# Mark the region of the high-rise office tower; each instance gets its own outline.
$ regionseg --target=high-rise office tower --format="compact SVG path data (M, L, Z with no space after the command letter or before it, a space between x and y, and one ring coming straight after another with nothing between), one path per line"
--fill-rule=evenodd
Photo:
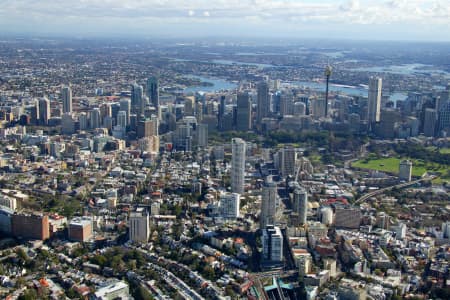
M316 118L321 118L326 117L326 100L322 98L320 98L312 101L312 113L315 119Z
M302 102L296 102L294 103L293 114L295 116L301 116L306 115L306 104Z
M194 116L195 104L195 97L193 96L188 96L184 98L184 116Z
M130 124L131 106L131 101L128 99L121 99L120 102L120 107L119 111L125 111L127 116L127 124Z
M147 79L147 96L149 97L150 103L151 105L155 107L157 111L160 105L159 100L159 81L157 77L151 77Z
M48 125L48 122L51 116L50 100L48 98L44 97L40 99L39 100L39 111L38 109L39 115L39 123L42 125Z
M439 132L440 132L444 131L448 133L450 130L450 103L448 102L443 106L439 109L438 114L438 128Z
M272 225L275 223L277 203L277 199L278 195L276 182L275 184L270 177L267 177L262 189L261 215L260 216L260 228L263 229L268 225Z
M221 216L224 218L229 218L234 219L239 217L240 201L240 195L236 193L225 193L227 194L222 194L220 197L220 206Z
M127 121L127 113L124 111L119 111L119 112L117 116L117 125L121 126L122 128L126 128L128 124Z
M197 102L195 106L195 116L198 122L201 122L203 119L203 106L202 102Z
M30 122L35 125L38 125L39 123L39 100L35 99L33 99L30 104L29 108L30 114Z
M272 96L272 112L275 114L279 114L281 107L280 109L281 96L282 92L280 91L276 91Z
M112 107L110 103L104 103L100 105L100 109L101 117L102 120L107 117L112 117Z
M260 123L262 119L269 116L270 110L270 99L269 88L268 83L263 81L263 82L258 83L257 88L257 112L256 116L257 118L257 122Z
M79 116L78 115L79 125L80 130L87 130L88 128L88 118L86 113L85 112L81 112Z
M251 116L251 112L252 108L251 105L251 101L248 93L241 93L237 95L237 99L236 122L236 130L239 131L246 131L251 130L252 125L251 122L252 121Z
M196 128L197 142L198 147L204 148L207 147L208 143L208 126L209 125L200 123L201 124L198 124Z
M242 194L244 193L245 165L246 145L245 141L239 138L232 138L232 153L231 176L231 184L232 192Z
M281 262L283 259L283 236L280 228L272 225L264 227L262 231L262 236L261 240L263 247L263 259L274 262Z
M149 222L149 216L147 211L144 208L140 207L134 211L130 213L129 222L129 236L131 241L136 242L140 242L147 243L150 233Z
M280 95L279 110L279 111L282 116L289 115L293 115L294 107L294 102L293 95L289 92L284 92Z
M64 87L62 90L62 97L63 109L63 113L71 113L72 111L72 91L70 87Z
M100 123L100 110L99 108L95 108L91 111L90 116L90 128L93 129L100 128L101 124Z
M368 104L368 121L370 125L374 123L380 122L381 103L382 83L382 79L378 77L369 77Z
M298 214L299 218L299 225L303 225L306 224L307 218L308 196L306 190L302 188L298 188L294 190L293 197L293 211Z
M275 165L276 166L283 177L287 177L289 175L294 175L295 170L296 156L296 152L294 147L290 146L285 146L284 148L279 150L274 157Z
M138 123L137 130L137 134L138 138L142 138L152 136L158 136L158 122L157 118L152 118L150 119L141 119Z
M139 113L143 115L143 112L141 111L142 107L142 102L144 101L143 92L143 88L142 86L135 83L131 85L131 107L133 112L135 113Z
M73 134L75 131L75 123L70 113L66 113L62 115L61 120L61 133L64 134Z
M224 128L223 124L225 113L225 102L226 98L223 94L220 99L220 102L218 110L218 128L219 130L223 130Z
M436 133L436 127L438 116L438 114L436 110L432 108L426 108L424 114L423 131L425 136L430 137L434 137Z

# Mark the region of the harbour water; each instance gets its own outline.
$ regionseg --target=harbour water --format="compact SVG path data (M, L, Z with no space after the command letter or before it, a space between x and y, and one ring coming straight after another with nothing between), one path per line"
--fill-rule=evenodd
M207 77L203 76L196 76L192 75L188 77L199 79L203 82L211 83L211 86L194 86L184 89L184 93L209 92L214 92L222 90L232 90L237 88L237 84L224 79ZM367 96L367 88L361 87L357 87L333 84L330 84L330 92L339 93L351 96ZM317 92L323 92L325 89L324 83L309 81L296 81L288 83L283 83L284 86L290 85L291 86L297 86L310 89ZM390 95L390 99L394 102L406 99L407 93L397 92Z

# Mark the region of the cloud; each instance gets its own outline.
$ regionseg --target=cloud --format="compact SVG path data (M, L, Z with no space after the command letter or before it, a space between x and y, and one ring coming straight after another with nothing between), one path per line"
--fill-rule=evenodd
M139 24L180 24L180 26L197 22L221 25L245 26L248 21L270 25L299 26L332 26L336 28L345 28L354 24L379 25L395 24L400 27L408 27L420 29L421 26L430 26L437 25L450 30L450 0L294 0L132 0L15 0L13 1L3 1L0 13L0 27L7 28L18 25L38 28L43 26L56 27L62 26L70 20L92 24L103 23L117 26ZM215 18L208 18L213 14Z
M309 19L320 19L337 22L347 22L351 23L362 18L369 19L379 24L390 22L394 19L405 22L433 22L437 19L447 19L447 24L450 24L450 0L390 0L386 1L378 0L349 0L343 1L321 0L313 1L277 0L193 0L189 1L179 0L68 0L61 1L46 0L17 0L6 2L3 6L2 18L24 18L28 15L63 18L69 16L77 16L91 19L106 17L131 18L179 18L185 17L188 10L188 17L193 17L196 11L204 11L196 17L208 17L211 11L217 11L220 17L226 19L238 19L248 15L264 17L268 21L279 21L291 18L296 20ZM377 12L377 18L367 18L373 11Z

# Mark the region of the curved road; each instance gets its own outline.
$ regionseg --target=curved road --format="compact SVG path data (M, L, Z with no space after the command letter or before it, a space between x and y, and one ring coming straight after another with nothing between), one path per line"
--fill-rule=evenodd
M404 188L415 184L426 180L432 180L436 178L438 176L433 175L431 176L425 176L417 180L408 182L402 183L388 187L377 190L364 195L355 201L354 204L357 204L370 198L377 195L394 188Z

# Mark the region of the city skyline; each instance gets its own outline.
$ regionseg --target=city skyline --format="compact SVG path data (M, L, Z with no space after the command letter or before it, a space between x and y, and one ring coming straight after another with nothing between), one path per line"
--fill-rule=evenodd
M450 41L450 37L446 34L450 28L450 1L446 0L425 1L421 0L409 1L394 0L390 1L332 1L328 0L312 1L296 1L292 0L274 1L257 0L247 1L191 1L187 3L183 1L139 1L135 0L119 1L114 0L106 1L65 1L56 3L46 0L37 2L26 0L5 2L0 10L2 34L26 34L47 36L106 37L223 37L227 36L246 37L313 38L337 38L363 40L403 40L426 41Z

